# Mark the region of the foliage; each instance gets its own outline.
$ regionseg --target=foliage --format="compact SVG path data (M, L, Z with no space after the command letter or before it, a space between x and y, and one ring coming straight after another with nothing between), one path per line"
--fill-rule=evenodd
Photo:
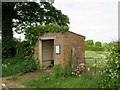
M73 71L71 66L70 65L66 65L63 69L61 66L62 65L55 65L52 70L51 76L52 75L53 75L57 78L58 77L62 77L60 76L65 77L73 76L72 73ZM58 71L59 71L59 72L58 73Z
M119 79L118 81L119 77L118 76L120 72L119 71L120 67L120 63L118 57L119 59L120 55L118 51L119 49L120 51L120 48L118 46L118 42L113 42L109 48L107 52L107 56L106 56L108 61L105 61L108 63L104 65L103 66L100 71L100 73L97 73L96 76L91 76L87 71L84 76L78 75L73 74L73 71L69 71L69 69L66 70L64 71L65 70L58 65L54 67L56 68L53 68L53 69L52 73L47 75L43 75L43 76L36 80L32 79L25 82L24 84L26 87L33 88L109 88L118 89L119 87ZM70 72L68 74L67 70ZM66 73L66 75L65 75L62 73ZM101 71L102 70L104 71Z
M63 26L68 26L69 22L69 20L68 16L63 14L61 11L62 10L58 10L51 4L53 3L46 2L42 2L38 3L34 2L3 2L2 5L2 45L3 43L2 47L3 51L2 54L3 58L10 58L15 56L15 45L16 45L13 40L13 33L15 31L16 32L19 34L21 33L25 33L27 29L28 28L37 25L43 26L51 24L56 25L61 25L59 26L65 25ZM14 31L13 31L13 27L14 29ZM42 30L41 32L43 32ZM34 32L34 29L33 30Z
M108 48L109 54L108 52L107 58L108 60L106 65L105 68L101 74L104 78L105 76L104 80L101 81L99 85L100 85L100 87L106 88L107 87L118 88L119 87L119 83L120 83L118 79L119 79L120 69L120 63L119 59L120 55L119 51L120 49L119 45L119 41L115 42L111 42L110 45L109 50Z
M90 46L94 45L94 41L92 40L89 40L85 41L86 46L87 45L91 45Z
M21 42L18 44L17 45L15 57L17 58L24 59L29 59L33 57L33 52L31 52L35 49L30 47L30 43L26 41L22 41L24 42Z
M95 41L95 46L97 47L101 47L102 46L101 42L97 41L96 43Z
M63 33L67 31L68 31L69 27L67 26L65 26L61 25L63 26L56 25L52 25L40 26L36 25L36 26L31 27L27 29L25 35L26 33L25 37L26 41L26 47L28 48L25 48L25 54L24 52L25 55L23 56L27 56L24 58L26 58L30 57L28 58L32 57L32 56L34 52L34 48L37 40L38 40L39 36L43 34L43 33L52 32L59 32Z
M36 80L32 79L25 82L22 84L29 88L96 88L95 85L97 84L96 79L95 77L91 78L87 78L88 76L73 77L61 77L50 79L52 78L46 77L49 75L45 75L47 76L44 76Z
M92 40L88 40L86 41L85 42L85 50L94 51L103 51L104 49L101 44L101 42L99 42L99 41L94 43L94 41Z
M19 75L23 74L27 72L31 72L36 70L37 68L38 70L39 61L37 60L32 59L26 60L20 60L16 58L10 58L6 60L5 61L2 65L2 77L4 77L14 75Z
M68 26L65 26L61 25L63 26L55 25L51 25L41 26L38 25L31 27L27 29L26 29L25 33L26 31L25 35L25 39L31 43L29 44L35 44L37 39L38 39L38 37L44 33L51 32L61 32L62 33L68 31L69 27L68 29Z
M63 70L63 67L62 69L60 65L56 65L53 69L53 71L49 74L43 75L39 78L37 80L35 79L31 79L24 82L23 85L24 85L29 88L96 88L97 85L98 87L97 77L92 77L87 75L87 74L83 76L77 76L73 74L73 71L71 71L70 66L66 66L66 70L65 67Z
M15 47L12 47L16 45L16 43L14 39L13 40L9 40L5 42L2 42L2 57L3 59L6 58L14 57L15 55Z

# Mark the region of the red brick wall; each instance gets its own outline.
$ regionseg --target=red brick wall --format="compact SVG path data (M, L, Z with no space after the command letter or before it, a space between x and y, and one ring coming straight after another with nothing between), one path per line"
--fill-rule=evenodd
M63 46L64 50L64 60L63 58L64 62L63 60L64 64L71 63L72 52L72 48L76 48L77 50L77 56L79 59L78 60L82 62L84 62L84 59L83 59L85 56L84 47L84 43L85 37L82 36L71 32L66 32L64 35L64 48Z
M53 37L53 36L57 38L55 39L54 40L54 62L55 66L57 64L61 64L63 67L66 63L67 64L71 62L71 52L72 48L77 48L78 53L78 57L80 58L84 58L84 53L85 55L84 50L84 43L85 37L82 36L71 32L59 33L53 32L55 33L46 33L43 35L41 36L44 37ZM34 58L38 58L39 56L39 45L37 40L35 51ZM60 53L61 51L61 54L59 55L58 56L55 52L55 47L56 45L60 45L61 49Z

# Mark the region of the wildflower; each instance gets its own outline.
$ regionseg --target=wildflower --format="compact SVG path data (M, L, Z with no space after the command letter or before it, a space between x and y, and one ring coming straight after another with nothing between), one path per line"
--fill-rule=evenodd
M2 67L7 68L7 65L6 64L2 64Z
M96 65L96 64L97 63L93 64L93 67L97 66Z
M5 87L6 86L3 82L2 85L3 86Z
M84 63L80 63L81 66L84 66Z
M79 71L76 72L79 73Z
M74 72L71 73L74 74Z
M83 68L85 66L82 65L81 67Z
M80 70L78 69L74 70L76 71Z
M90 71L90 68L88 68L88 71Z
M112 72L112 69L108 70L111 72Z
M79 69L79 66L77 66L77 69Z

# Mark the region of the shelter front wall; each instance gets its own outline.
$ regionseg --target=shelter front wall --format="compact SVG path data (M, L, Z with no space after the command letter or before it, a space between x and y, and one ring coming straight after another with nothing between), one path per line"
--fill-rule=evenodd
M55 33L46 33L43 35L42 36L42 37L46 37L50 38L54 37L55 38L54 41L54 65L61 64L62 66L63 62L62 63L63 59L63 34L62 33L58 33L54 32ZM56 54L56 45L60 45L60 54L58 54L60 55Z
M63 35L58 35L55 40L54 43L54 51L55 49L54 53L55 51L54 56L54 60L55 58L54 64L57 64L55 65L59 64L63 65L63 57L64 59L63 54L64 54L63 49ZM60 54L56 54L56 45L60 45Z

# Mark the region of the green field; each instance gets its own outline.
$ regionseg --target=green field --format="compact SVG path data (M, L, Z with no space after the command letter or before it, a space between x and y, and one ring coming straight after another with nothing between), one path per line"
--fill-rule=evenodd
M85 51L85 57L101 57L103 53L104 55L104 52L102 51Z
M96 61L97 67L99 67L99 69L101 65L105 64L106 60L104 58L106 57L103 55L107 54L107 52L99 51L85 51L85 57L91 57L96 58L96 60L94 59L87 59L85 60L86 64L86 66L91 68L92 66L93 68ZM98 65L98 63L99 63L99 64Z

